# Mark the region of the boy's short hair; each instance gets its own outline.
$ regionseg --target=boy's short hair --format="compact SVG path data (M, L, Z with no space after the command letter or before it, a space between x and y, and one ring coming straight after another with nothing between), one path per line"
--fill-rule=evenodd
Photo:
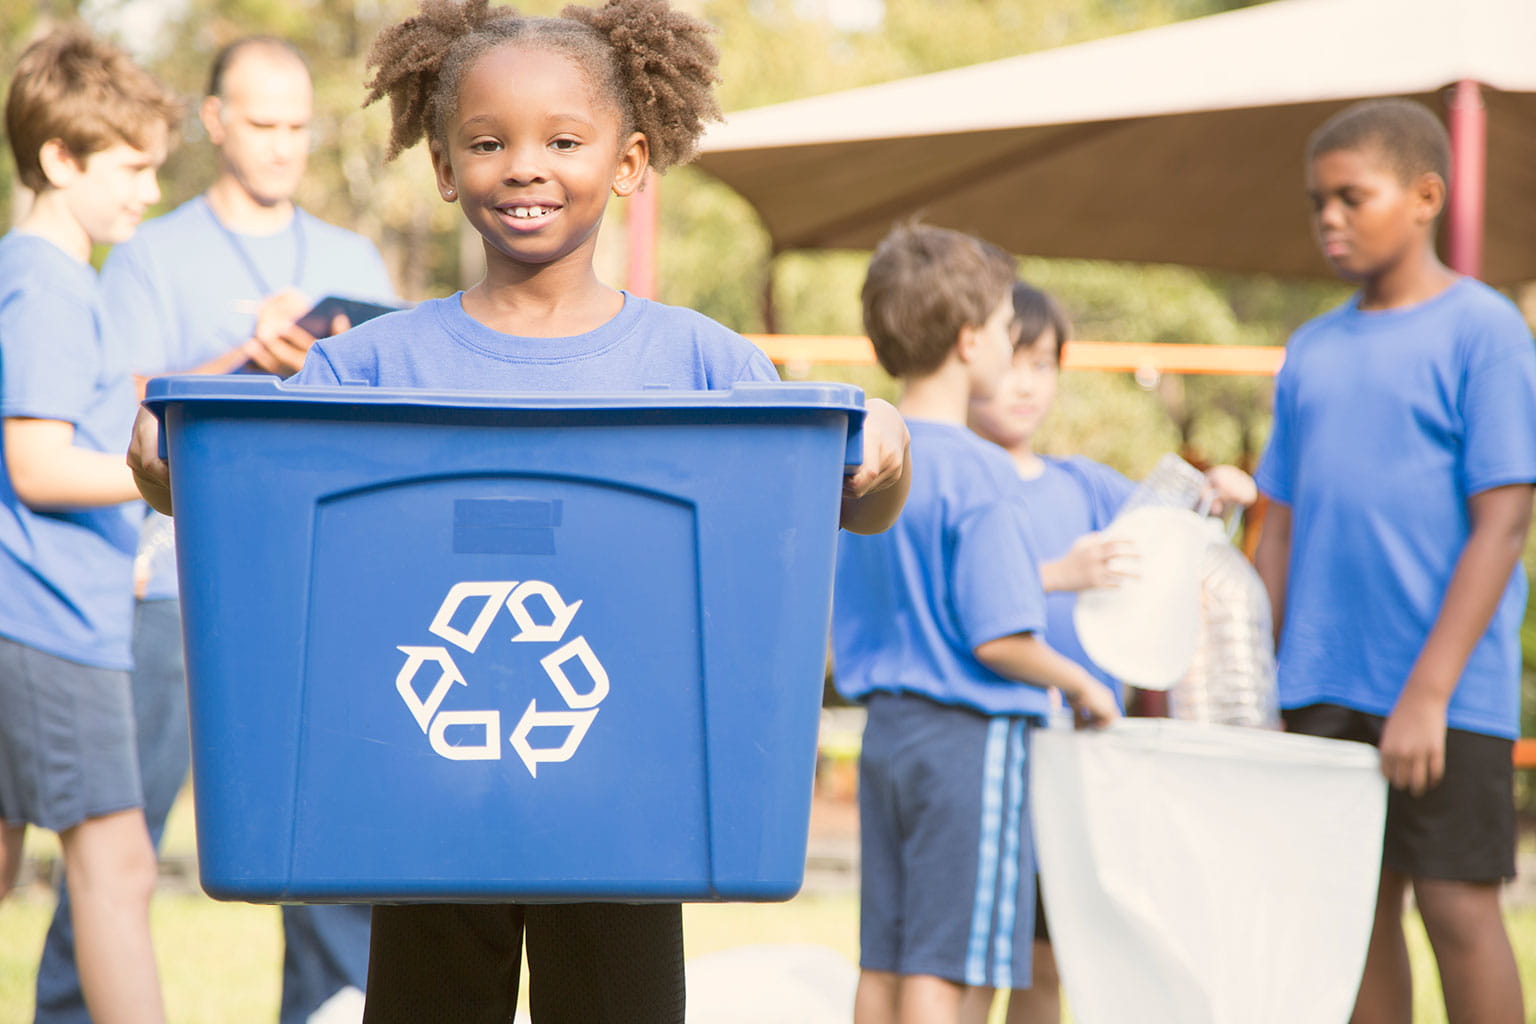
M1070 327L1066 317L1059 304L1048 293L1019 280L1013 285L1012 293L1015 339L1015 349L1031 347L1048 329L1053 331L1057 340L1056 363L1060 366L1063 350L1069 339Z
M1365 101L1351 105L1328 119L1310 138L1306 153L1308 163L1324 154L1346 150L1355 151L1374 149L1405 185L1426 173L1434 173L1449 185L1450 178L1450 143L1447 131L1439 118L1423 104L1408 99L1392 98Z
M71 155L82 163L95 153L121 142L146 150L151 143L151 127L161 123L174 132L181 115L181 104L170 91L117 47L96 38L79 25L58 29L31 44L18 60L6 104L6 130L21 181L35 192L50 187L39 158L44 144L59 139Z
M864 324L883 370L896 377L922 376L938 369L953 351L963 327L982 325L1008 295L1015 272L1011 259L1002 249L962 232L918 223L898 225L882 240L872 256L861 293Z

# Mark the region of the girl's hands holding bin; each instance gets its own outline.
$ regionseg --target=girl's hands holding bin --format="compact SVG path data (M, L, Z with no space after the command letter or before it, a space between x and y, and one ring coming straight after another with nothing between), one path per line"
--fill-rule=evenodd
M169 465L159 454L160 424L158 418L142 405L138 411L126 460L141 495L151 507L167 516L172 514Z
M870 534L883 532L896 521L905 502L910 482L909 434L905 421L891 404L878 398L867 401L863 430L862 465L844 480L841 527L855 533Z

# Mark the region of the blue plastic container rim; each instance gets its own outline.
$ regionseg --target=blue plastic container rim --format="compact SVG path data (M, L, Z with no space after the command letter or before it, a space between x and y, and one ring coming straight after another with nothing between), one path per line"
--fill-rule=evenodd
M142 404L163 422L166 406L182 402L207 402L330 407L333 413L348 407L431 409L551 413L702 413L714 410L741 412L840 412L847 416L849 445L845 465L855 468L860 462L859 436L865 413L864 392L856 386L832 382L738 382L728 390L677 390L656 387L622 393L441 391L415 388L380 388L363 383L334 386L294 385L275 376L256 374L178 375L151 378ZM160 455L165 456L165 438L162 431Z
M840 411L849 414L850 432L860 426L865 412L863 391L852 385L829 382L739 382L729 390L679 390L652 388L626 392L584 393L443 391L411 388L380 388L358 383L335 386L295 385L274 376L251 374L225 375L177 375L149 379L143 404L160 417L166 404L179 401L291 402L307 404L548 411L709 409L754 410L811 410Z

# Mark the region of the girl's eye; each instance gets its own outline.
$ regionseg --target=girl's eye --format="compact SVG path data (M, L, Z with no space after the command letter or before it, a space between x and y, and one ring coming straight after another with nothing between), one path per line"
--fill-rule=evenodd
M551 146L558 151L568 152L578 148L579 144L577 140L569 138L558 138L552 141Z
M500 144L497 140L491 139L480 139L471 143L469 148L472 152L483 153L495 152L500 148Z

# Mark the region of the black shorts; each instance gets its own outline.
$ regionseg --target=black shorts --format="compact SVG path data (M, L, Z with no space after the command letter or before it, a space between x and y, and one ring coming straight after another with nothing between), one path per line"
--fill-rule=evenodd
M1476 883L1496 883L1515 877L1516 828L1513 786L1513 741L1503 738L1455 729L1447 729L1446 766L1443 781L1420 798L1397 788L1389 788L1382 866L1409 876ZM1289 732L1379 745L1385 718L1333 704L1316 704L1282 712Z
M422 1024L441 1021L456 1024L508 1024L517 1009L522 947L526 938L532 1020L547 1024L684 1024L685 1002L681 906L675 904L631 905L614 903L541 905L473 904L427 904L374 907L364 1024Z

